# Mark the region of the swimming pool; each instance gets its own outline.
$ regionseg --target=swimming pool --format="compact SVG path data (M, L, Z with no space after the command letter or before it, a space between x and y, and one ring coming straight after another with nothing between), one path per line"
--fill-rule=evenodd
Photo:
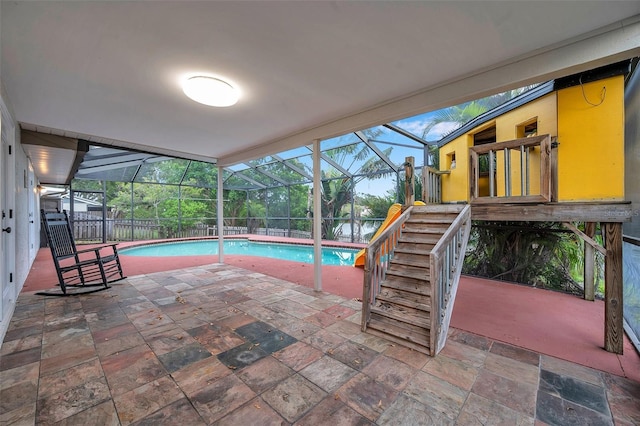
M266 242L258 242L241 239L224 240L224 254L237 255L257 256L308 263L314 263L313 246ZM119 255L140 256L182 256L205 255L218 255L218 240L200 240L198 241L186 241L152 244L143 246L120 249ZM322 247L322 263L326 265L353 265L355 256L359 250L339 247Z

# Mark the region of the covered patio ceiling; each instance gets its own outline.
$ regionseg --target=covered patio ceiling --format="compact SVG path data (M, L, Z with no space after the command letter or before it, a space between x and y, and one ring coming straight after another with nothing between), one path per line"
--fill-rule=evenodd
M589 69L640 54L640 1L548 2L216 2L60 2L38 1L34 2L0 2L1 72L3 95L21 128L100 144L232 166L327 139L509 89ZM210 107L195 103L182 94L181 81L195 74L226 76L242 90L239 102L230 108ZM39 178L44 169L35 164Z

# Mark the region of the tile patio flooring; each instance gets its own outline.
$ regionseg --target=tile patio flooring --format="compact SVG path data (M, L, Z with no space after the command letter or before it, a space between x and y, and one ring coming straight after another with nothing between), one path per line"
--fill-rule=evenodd
M50 298L22 293L0 352L0 424L148 425L171 424L267 425L272 424L326 425L379 424L610 424L631 425L640 423L640 383L452 328L446 348L435 359L360 332L360 303L229 265L215 265L137 276L114 284L111 290L80 297Z

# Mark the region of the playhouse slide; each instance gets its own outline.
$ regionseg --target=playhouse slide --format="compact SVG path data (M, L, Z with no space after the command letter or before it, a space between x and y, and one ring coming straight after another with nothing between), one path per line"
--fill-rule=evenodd
M387 216L379 228L371 239L373 240L381 233L391 225L401 214L401 210L402 204L396 203L392 204L388 210ZM364 266L365 262L365 255L366 249L363 249L357 253L354 262L354 266Z
M389 208L388 213L386 218L374 235L371 240L375 239L376 237L386 229L401 215L402 211L402 204L396 203ZM364 266L365 260L365 253L366 249L363 249L357 253L354 262L354 266ZM421 201L416 201L413 205L426 205Z

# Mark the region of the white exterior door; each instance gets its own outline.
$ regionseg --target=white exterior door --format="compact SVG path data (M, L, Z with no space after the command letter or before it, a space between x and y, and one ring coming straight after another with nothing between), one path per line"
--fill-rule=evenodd
M0 252L0 294L2 299L0 303L0 336L4 335L17 296L16 292L17 281L15 275L15 186L15 176L14 131L13 124L2 102L0 104L2 114L0 123L1 133L0 168L0 209L1 213Z
M35 259L39 246L37 236L39 220L38 209L36 205L36 194L37 190L35 182L35 176L32 164L29 161L28 178L28 189L29 193L27 194L28 200L28 209L29 221L28 228L29 250L29 259Z

